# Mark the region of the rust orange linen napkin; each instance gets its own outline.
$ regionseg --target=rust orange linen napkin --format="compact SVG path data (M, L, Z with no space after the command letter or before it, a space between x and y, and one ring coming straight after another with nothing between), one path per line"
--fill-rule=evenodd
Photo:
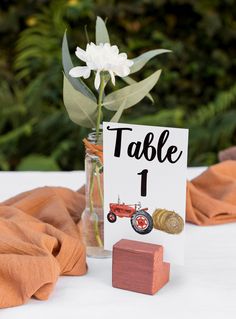
M59 275L82 275L87 272L85 247L82 243L79 228L77 224L84 206L84 195L77 193L65 188L59 188L45 187L23 193L0 204L0 306L1 308L19 305L24 303L32 296L42 300L47 299L53 289Z
M188 182L187 193L187 215L186 217L187 221L199 225L213 225L234 222L236 222L236 161L230 160L212 166L209 168L199 176L195 178L190 182Z

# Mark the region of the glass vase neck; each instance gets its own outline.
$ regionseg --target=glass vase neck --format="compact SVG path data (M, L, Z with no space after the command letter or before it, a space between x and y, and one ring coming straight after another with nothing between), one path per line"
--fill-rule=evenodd
M94 131L89 133L87 139L90 143L95 144L100 144L100 146L103 142L102 136L103 138L102 132L103 134L102 130L100 130L98 135L98 139L97 137L97 133L95 132Z

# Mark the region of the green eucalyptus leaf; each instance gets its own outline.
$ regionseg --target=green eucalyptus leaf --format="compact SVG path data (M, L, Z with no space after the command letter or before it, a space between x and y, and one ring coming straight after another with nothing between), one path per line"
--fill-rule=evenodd
M107 30L106 25L102 18L98 16L96 22L96 44L99 45L101 43L110 43L109 35Z
M130 70L130 74L134 73L138 71L143 68L144 65L151 59L156 56L164 53L171 52L170 50L162 49L158 49L154 50L151 50L142 54L139 56L131 60L135 63L131 66Z
M119 122L121 116L124 110L125 105L126 101L125 99L118 109L114 115L111 119L110 122Z
M97 104L92 100L78 91L74 89L65 75L64 74L63 93L63 98L66 109L71 120L75 123L81 126L91 128L96 126Z
M72 62L71 57L69 51L67 38L66 33L66 31L65 31L62 44L62 62L64 71L67 78L70 82L73 87L80 92L90 98L94 101L96 102L96 98L92 91L89 89L87 85L83 82L81 78L74 78L69 75L69 72L74 66Z
M130 77L128 76L124 77L121 79L125 82L130 85L131 84L137 83L137 81L136 81ZM145 96L153 103L154 103L154 100L151 94L149 93Z
M160 76L161 72L161 70L155 71L152 75L141 81L127 86L121 89L107 95L104 100L103 106L109 110L113 111L117 111L122 103L125 101L124 109L126 109L136 104L144 98L150 90L154 87Z

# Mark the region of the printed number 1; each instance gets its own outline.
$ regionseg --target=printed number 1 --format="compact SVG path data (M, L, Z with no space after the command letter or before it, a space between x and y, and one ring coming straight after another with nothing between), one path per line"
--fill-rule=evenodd
M141 175L141 196L145 197L146 195L147 197L147 177L148 171L149 170L145 169L143 170L139 173L137 173L137 175Z

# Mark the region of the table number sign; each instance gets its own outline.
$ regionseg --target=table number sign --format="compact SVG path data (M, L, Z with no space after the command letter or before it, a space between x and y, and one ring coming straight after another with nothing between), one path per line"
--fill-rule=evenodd
M187 151L188 141L188 129L160 127L103 122L104 168L104 249L112 250L112 245L123 238L137 240L162 245L165 251L164 260L183 265L184 255L184 229L186 194Z

